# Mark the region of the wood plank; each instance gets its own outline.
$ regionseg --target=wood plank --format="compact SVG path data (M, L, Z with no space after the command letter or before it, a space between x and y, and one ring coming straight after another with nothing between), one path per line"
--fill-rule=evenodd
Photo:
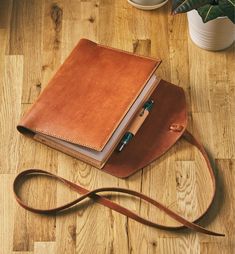
M23 90L22 99L22 103L29 103L33 102L40 92L38 88L39 84L41 84L41 73L42 61L41 57L42 51L42 9L42 2L34 0L30 1L25 0L21 1L15 0L13 3L11 21L9 52L10 55L23 54L25 59L24 64L24 77L22 89ZM33 65L31 61L33 61Z
M228 82L227 85L221 86L214 89L212 94L211 103L213 105L212 112L213 112L212 119L212 123L221 123L219 124L213 124L213 128L211 130L213 134L215 146L215 154L216 158L223 159L230 159L234 158L235 154L235 144L231 141L234 136L235 125L234 127L235 120L235 116L234 99L235 91L232 87L228 87ZM227 117L229 115L232 117Z
M186 15L170 16L170 3L155 11L141 11L129 5L126 0L115 1L109 0L48 0L14 0L8 1L2 0L0 4L0 134L2 141L0 147L0 199L2 205L0 209L0 252L16 254L61 253L121 253L170 253L234 253L235 230L234 217L234 208L235 100L235 45L222 52L210 52L200 49L194 45L188 35L187 20ZM110 46L148 56L161 58L163 62L157 71L157 75L184 88L186 94L189 122L189 129L204 145L209 152L216 172L218 189L215 201L209 213L200 223L209 229L227 234L224 238L213 237L182 230L170 232L144 226L107 208L88 200L71 211L54 217L41 216L27 212L17 205L11 192L12 181L16 173L28 168L45 168L89 189L108 186L122 187L140 191L159 201L188 218L193 220L205 208L211 193L210 179L204 163L198 151L185 141L180 141L163 156L144 169L128 179L118 179L77 160L24 137L14 129L23 114L41 93L60 65L82 37ZM79 196L74 192L49 178L41 177L27 182L21 187L20 194L25 201L38 207L54 207ZM163 224L174 225L178 224L156 208L128 195L107 194L110 199L149 219Z
M16 148L19 144L19 136L15 135L16 131L16 126L20 118L21 110L20 110L22 90L23 78L23 56L6 56L4 60L4 67L3 74L0 79L1 86L0 89L0 102L1 106L0 111L0 124L1 136L4 142L1 142L0 150L1 156L6 159L0 161L0 173L13 173L17 171L17 164L19 157L19 152Z
M15 251L17 252L14 251L10 253L15 254L34 254L34 253L30 251L31 252L27 251Z
M34 245L34 254L42 254L46 253L48 254L52 254L56 253L55 251L55 247L56 243L54 242L35 242Z
M233 254L235 250L235 249L227 240L225 243L219 242L220 243L214 242L209 242L202 243L200 247L201 251L201 253L210 254L210 253L221 254Z
M14 175L9 173L5 174L0 173L0 198L1 202L0 211L0 225L1 223L0 232L0 252L3 253L11 253L12 249L12 243L13 245L12 239L14 224L14 220L15 202L11 192L12 192L12 184L14 177Z
M173 238L164 238L160 239L159 243L157 246L157 252L151 252L154 253L158 253L162 254L167 253L174 253L178 254L183 253L189 253L196 254L201 253L200 250L200 245L198 245L197 236L194 234L192 234L185 237Z
M154 57L159 58L163 61L162 62L161 66L158 68L157 73L158 76L166 80L171 80L171 69L169 68L170 64L170 55L169 48L170 50L169 39L169 20L170 6L169 4L167 5L162 6L164 7L158 9L153 12L145 12L145 16L146 15L148 20L147 27L151 32L150 33L150 38L152 42L152 48L151 55ZM134 23L132 27L136 27ZM172 28L173 29L176 27Z
M77 212L75 209L74 211L59 215L56 220L56 240L55 253L65 253L67 252L72 254L76 252L76 222ZM58 174L64 178L69 179L74 183L76 178L77 169L75 160L71 160L71 158L66 158L68 157L60 153L59 158L59 165ZM57 198L57 206L59 206L75 199L78 197L77 193L62 184L57 184L57 190L56 194Z
M233 203L234 197L234 192L230 191L231 186L233 186L235 181L234 173L235 167L235 161L227 159L222 159L216 160L217 169L217 189L218 189L215 201L213 205L211 210L210 215L207 215L204 221L208 221L211 222L209 226L212 230L219 230L225 234L225 238L215 238L208 236L201 237L200 240L202 242L213 242L226 245L226 249L228 253L234 252L234 245L230 245L234 240L234 233L235 229L234 220L234 201Z
M187 27L187 22L186 15L181 15L183 16L177 15L179 16L171 16L168 21L169 23L169 33L168 31L169 38L169 53L171 68L170 67L171 73L171 83L181 86L185 90L186 94L187 108L188 112L191 112L190 82L190 78L189 73L190 73L188 61L188 32L186 29L182 30L182 27Z
M61 48L62 32L63 24L62 26L63 16L63 6L60 0L55 3L54 1L45 1L42 10L43 14L42 31L42 50L43 48L42 57L42 63L41 70L42 74L41 83L38 84L38 88L39 92L44 88L55 73L59 67L62 61L61 58Z
M13 244L13 251L32 251L34 241L55 241L55 217L51 216L52 217L43 216L31 213L18 206L14 217L17 222L14 227ZM24 155L24 160L20 160L18 164L18 170L21 171L28 168L44 168L56 173L58 159L57 161L58 152L55 151L47 147L21 135L21 140L19 148L23 157ZM38 177L26 182L22 187L21 193L24 200L29 204L33 206L44 208L54 207L56 204L56 182L48 178L42 177ZM23 105L23 106L28 108L29 105Z
M4 28L8 28L10 15L11 11L11 7L12 1L7 0L4 0L0 1L0 29Z

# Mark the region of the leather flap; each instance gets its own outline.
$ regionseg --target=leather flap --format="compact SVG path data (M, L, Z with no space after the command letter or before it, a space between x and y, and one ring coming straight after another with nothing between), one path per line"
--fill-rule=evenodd
M186 99L183 89L168 82L161 80L158 86L155 90L150 98L154 100L154 106L149 115L135 136L125 148L120 152L114 151L112 155L102 169L104 171L118 177L123 178L127 177L146 166L163 154L182 136L187 125Z
M126 52L106 47L82 38L78 44L52 79L29 111L23 118L17 128L21 132L28 134L37 132L51 136L99 151L103 149L109 139L137 97L160 63L159 60L139 56Z

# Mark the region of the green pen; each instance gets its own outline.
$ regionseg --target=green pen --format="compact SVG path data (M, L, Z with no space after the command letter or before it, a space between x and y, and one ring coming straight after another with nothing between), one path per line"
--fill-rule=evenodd
M131 132L129 131L127 132L126 132L118 146L117 150L118 150L120 153L123 149L130 141L134 136L135 135ZM140 117L143 116L145 110L148 110L146 111L150 112L153 106L154 102L153 100L149 100L144 104L143 109L140 113L139 115Z

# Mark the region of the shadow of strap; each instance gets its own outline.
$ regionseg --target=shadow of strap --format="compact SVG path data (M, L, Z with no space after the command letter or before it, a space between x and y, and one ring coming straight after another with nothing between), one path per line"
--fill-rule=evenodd
M23 171L17 175L14 181L13 185L13 189L15 197L18 203L24 208L32 212L40 214L55 214L65 210L71 207L85 199L89 198L96 202L101 204L115 211L128 217L145 225L166 230L174 230L178 229L187 228L191 229L195 231L210 235L219 236L224 236L224 234L214 232L206 229L195 223L198 220L205 214L211 205L214 198L215 192L215 177L208 157L202 145L186 130L183 136L186 140L197 147L206 161L209 172L212 180L213 188L213 194L205 211L197 218L192 223L178 214L157 201L139 192L123 188L113 187L98 188L90 191L66 179L44 170L36 169L30 169ZM43 175L54 178L63 183L77 192L82 196L61 206L50 209L40 209L32 207L28 205L19 197L18 192L18 188L26 178L28 175L33 176ZM182 224L182 226L168 226L156 223L144 218L140 216L128 209L114 202L107 198L98 194L106 192L123 193L131 195L139 198L151 204L164 212L172 218L178 222Z

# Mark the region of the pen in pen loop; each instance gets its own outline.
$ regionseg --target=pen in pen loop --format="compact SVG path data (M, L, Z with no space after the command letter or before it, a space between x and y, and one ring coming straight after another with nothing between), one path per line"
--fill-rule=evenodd
M123 149L130 141L135 135L141 126L151 110L153 106L154 102L153 100L148 100L144 105L140 113L139 114L135 119L131 125L128 131L126 132L118 146L117 150L118 150L120 153Z

